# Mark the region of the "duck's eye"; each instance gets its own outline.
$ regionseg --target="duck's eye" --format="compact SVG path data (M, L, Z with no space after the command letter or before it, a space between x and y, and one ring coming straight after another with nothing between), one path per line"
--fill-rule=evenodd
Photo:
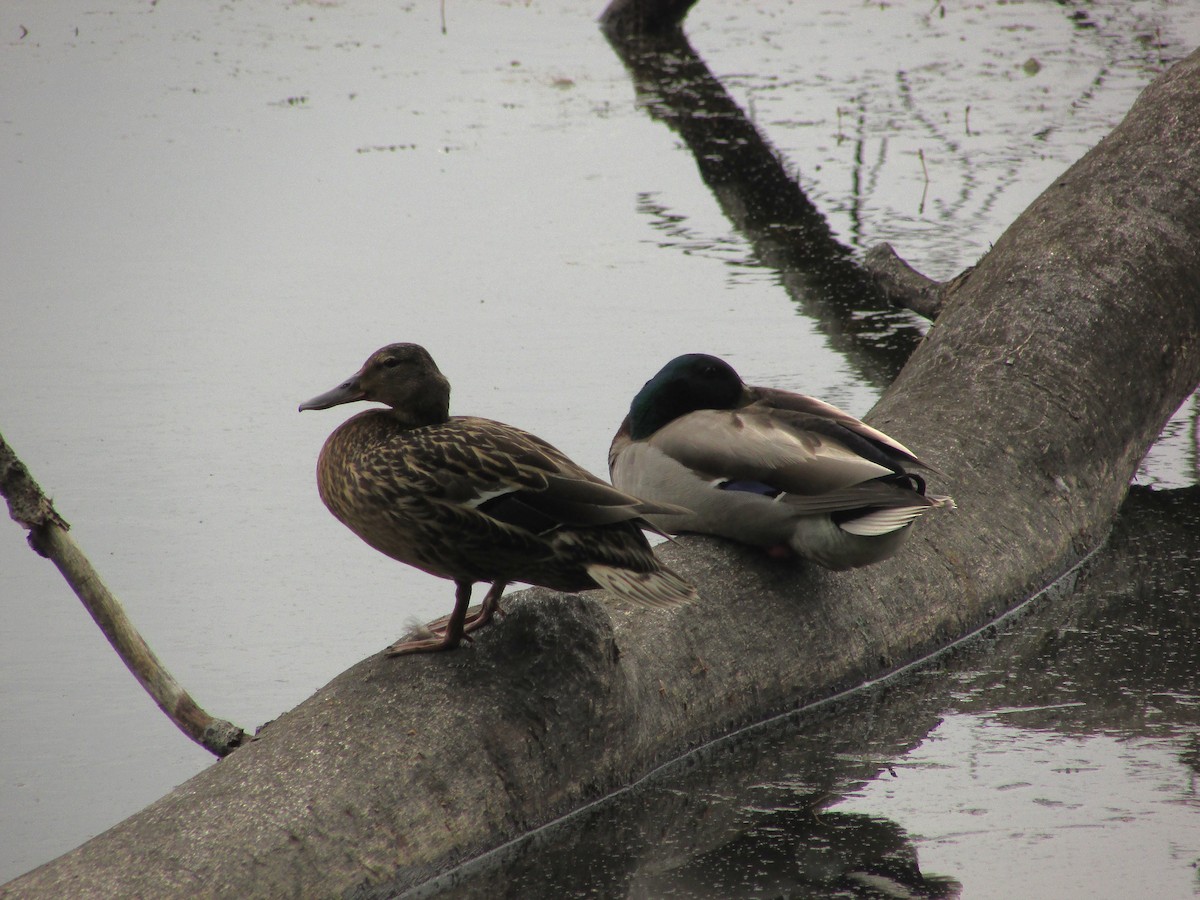
M390 357L382 360L382 365L387 368L395 368L399 364L399 360L394 357Z

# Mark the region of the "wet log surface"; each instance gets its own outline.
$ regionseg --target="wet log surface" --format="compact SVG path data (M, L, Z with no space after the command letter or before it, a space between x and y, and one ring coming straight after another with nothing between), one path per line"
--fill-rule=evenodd
M1193 54L1148 88L1121 126L1060 178L1016 221L949 301L929 334L868 419L929 458L945 475L932 483L956 495L958 511L928 518L898 558L862 571L837 574L769 561L754 551L695 537L663 549L664 559L698 584L703 601L671 613L632 611L602 604L596 594L574 597L534 589L508 599L509 616L461 651L420 657L366 659L264 730L261 737L104 834L5 887L10 896L343 895L388 896L629 783L662 762L737 727L886 673L972 631L1054 579L1104 539L1135 467L1172 412L1200 380L1200 54Z

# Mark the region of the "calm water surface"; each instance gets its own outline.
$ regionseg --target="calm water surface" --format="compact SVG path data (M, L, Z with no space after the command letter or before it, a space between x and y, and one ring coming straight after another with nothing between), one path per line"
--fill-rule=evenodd
M252 729L451 602L451 586L375 555L325 513L312 487L315 454L340 413L295 415L296 403L342 380L377 346L396 339L424 342L454 384L453 409L507 420L539 433L600 473L610 435L634 391L671 355L700 349L729 357L750 380L803 390L865 414L923 326L908 314L870 312L840 319L815 273L777 263L769 243L740 229L699 176L690 148L651 111L594 25L595 10L572 3L447 3L444 33L437 4L284 3L172 4L11 1L0 8L0 125L5 329L0 329L0 431L29 465L153 647L208 710ZM1019 636L999 639L992 656L917 678L817 723L785 723L729 743L702 794L670 773L646 786L663 818L629 819L638 839L671 853L592 854L595 878L568 884L580 896L719 895L826 889L884 859L883 876L977 896L1008 896L1017 872L1044 896L1100 895L1112 885L1150 884L1184 897L1197 890L1195 683L1182 675L1122 693L1131 716L1105 721L1079 675L1018 654ZM688 20L691 44L786 162L838 241L856 254L885 239L928 275L946 278L975 261L1046 184L1109 130L1149 78L1200 43L1200 10L1188 3L748 4L702 0ZM51 566L28 551L17 526L0 527L0 718L0 881L47 860L121 820L211 762L168 723L131 678ZM1132 615L1062 620L1053 603L1031 616L1057 642L1110 648L1081 661L1175 658L1194 674L1194 634L1164 628L1156 642L1125 643L1146 610L1195 609L1191 583L1141 589L1147 571L1184 569L1197 554L1183 546L1175 558L1134 567ZM1196 482L1195 400L1173 420L1138 478L1166 490ZM525 863L550 869L576 852L546 831ZM996 691L1032 671L1039 675L1019 702ZM1070 728L1032 723L1045 708Z

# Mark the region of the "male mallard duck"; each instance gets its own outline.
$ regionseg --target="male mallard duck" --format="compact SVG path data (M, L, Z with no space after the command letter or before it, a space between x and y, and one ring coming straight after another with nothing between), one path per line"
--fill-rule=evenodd
M810 397L773 388L747 386L727 362L706 354L688 354L672 360L640 389L610 447L609 464L614 486L650 501L677 504L693 512L651 522L671 532L704 532L768 548L773 555L795 553L835 570L872 564L895 554L915 519L931 508L954 505L951 498L926 494L924 478L907 470L912 467L930 469L902 444L835 407Z
M696 598L695 588L657 561L641 529L652 529L642 515L681 512L673 506L644 502L619 491L572 462L556 448L528 432L488 419L448 415L450 385L425 348L398 342L376 351L356 374L337 387L300 405L301 412L360 400L377 401L389 406L360 412L339 426L323 445L317 468L318 491L327 508L366 543L390 557L456 583L456 604L443 630L434 637L397 643L387 649L388 655L449 649L492 618L507 582L522 581L568 592L602 588L644 607L670 607ZM492 582L478 614L466 619L474 582Z

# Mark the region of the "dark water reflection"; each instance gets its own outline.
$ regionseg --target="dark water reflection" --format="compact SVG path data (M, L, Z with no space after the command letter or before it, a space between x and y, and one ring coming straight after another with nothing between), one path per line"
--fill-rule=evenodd
M961 674L953 709L966 713L1007 709L1006 721L1013 726L1077 735L1110 734L1121 738L1174 736L1183 728L1200 727L1200 487L1156 492L1133 488L1109 543L1088 572L1078 597L1042 610ZM1026 662L1016 679L1008 677L1014 659Z
M882 387L896 377L925 328L912 314L890 308L867 273L855 263L851 250L836 237L825 215L807 195L783 160L695 51L684 33L676 31L648 38L611 39L612 46L627 67L644 109L675 131L691 152L699 174L733 227L751 244L753 264L774 272L800 311L812 317L819 329L867 382ZM656 205L642 202L640 210L651 215L655 227L677 237L682 218Z
M1161 492L1134 488L1106 548L1080 577L1073 592L1036 599L1018 619L915 672L830 704L741 733L671 764L629 791L528 836L410 894L415 897L585 897L658 898L958 896L961 873L925 873L905 822L832 808L865 785L894 779L907 756L944 722L955 717L997 717L1009 728L1003 753L1020 754L1042 734L1159 740L1193 773L1200 773L1200 615L1200 487ZM1004 895L1005 884L966 883L967 894ZM1132 790L1115 771L1103 773L1114 795ZM1107 895L1081 871L1077 886L1089 896ZM1166 802L1197 806L1194 786ZM1185 845L1200 834L1161 835Z

